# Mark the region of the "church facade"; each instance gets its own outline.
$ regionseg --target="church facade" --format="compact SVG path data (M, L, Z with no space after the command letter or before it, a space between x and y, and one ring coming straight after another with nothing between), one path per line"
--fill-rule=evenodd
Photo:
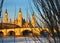
M17 18L13 21L10 19L9 21L8 16L8 15L7 8L4 14L3 24L4 23L2 26L3 29L1 29L0 30L1 35L5 36L12 35L21 36L19 35L24 35L28 34L29 36L28 32L29 33L32 33L29 35L33 35L31 34L40 35L40 31L42 31L42 29L41 28L37 28L35 25L35 19L34 12L31 17L31 21L30 22L27 18L26 20L24 19L23 18L21 9L19 10ZM48 31L49 31L48 28L44 28ZM6 25L5 26L5 24L6 24ZM3 27L4 27L5 28L3 28Z
M15 24L23 28L24 27L35 27L35 20L34 13L33 13L31 18L31 22L27 19L25 20L24 18L23 20L22 13L21 9L19 10L17 18L13 21L11 20L12 19L8 20L8 15L7 8L4 14L4 18L3 23L6 23Z

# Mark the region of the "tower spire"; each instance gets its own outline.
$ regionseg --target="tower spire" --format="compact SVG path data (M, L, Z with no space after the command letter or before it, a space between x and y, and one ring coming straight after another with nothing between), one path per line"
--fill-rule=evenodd
M34 28L35 26L35 20L34 11L32 14L32 19L31 23Z
M7 8L5 12L6 14L7 12Z
M8 15L7 8L4 15L4 23L8 23Z
M20 7L18 14L18 24L21 28L22 26L22 12Z
M19 12L21 12L21 8L20 7Z
M34 16L34 12L33 11L32 16Z

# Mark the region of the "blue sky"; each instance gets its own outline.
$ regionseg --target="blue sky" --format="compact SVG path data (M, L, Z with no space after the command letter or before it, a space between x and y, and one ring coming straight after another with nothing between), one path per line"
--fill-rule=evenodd
M31 8L30 3L31 5L30 1L31 3L31 0L27 1L29 0L4 0L2 11L3 17L4 17L5 10L6 10L7 8L8 12L9 17L8 15L9 19L11 18L12 19L13 18L14 20L14 15L16 14L15 18L18 14L18 12L20 8L21 8L23 16L23 18L26 18L27 10L30 16L31 16L32 13L30 12L32 11Z
M3 6L2 9L2 17L4 17L4 14L7 8L8 14L8 18L14 20L14 16L16 13L15 19L18 15L19 10L21 7L23 18L25 18L26 20L27 15L26 17L27 13L27 11L30 18L31 18L31 16L34 10L34 14L41 18L42 17L38 16L38 14L37 10L32 1L33 0L4 0ZM41 6L40 8L41 12L42 12ZM31 20L32 19L30 19L30 20ZM39 21L39 23L40 23L40 22Z

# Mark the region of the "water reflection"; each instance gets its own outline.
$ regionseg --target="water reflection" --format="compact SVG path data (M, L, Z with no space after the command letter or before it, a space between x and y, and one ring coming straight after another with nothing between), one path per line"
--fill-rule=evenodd
M16 38L12 37L9 37L5 38L0 38L0 43L49 43L49 40L46 38L42 37L38 38L34 37L14 37ZM52 41L51 39L51 43L54 43L53 39ZM58 39L55 40L58 40L58 43L59 43L59 41Z

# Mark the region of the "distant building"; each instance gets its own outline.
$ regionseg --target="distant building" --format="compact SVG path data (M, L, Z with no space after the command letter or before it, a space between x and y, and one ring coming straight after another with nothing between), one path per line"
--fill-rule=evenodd
M48 28L42 28L42 29L40 27L38 28L38 27L36 27L36 25L35 25L35 16L34 16L34 12L32 13L31 20L28 20L28 18L26 18L26 20L25 19L23 19L23 17L22 17L22 12L21 9L19 10L18 15L16 19L14 19L14 21L11 20L11 19L8 19L8 11L7 11L7 8L4 14L4 19L3 19L3 23L0 23L0 36L16 35L16 36L20 36L20 35L32 35L32 34L37 36L38 35L39 37L40 33L42 30L45 30L49 32ZM33 33L31 34L31 33Z
M20 10L19 10L17 18L13 21L11 20L12 19L8 20L8 15L7 8L4 14L4 18L3 23L6 23L15 24L21 27L35 27L35 22L34 11L31 18L31 24L28 19L24 20L26 19L23 19L22 14L21 7ZM11 22L8 22L9 21Z
M4 23L8 23L8 15L7 8L4 15Z

